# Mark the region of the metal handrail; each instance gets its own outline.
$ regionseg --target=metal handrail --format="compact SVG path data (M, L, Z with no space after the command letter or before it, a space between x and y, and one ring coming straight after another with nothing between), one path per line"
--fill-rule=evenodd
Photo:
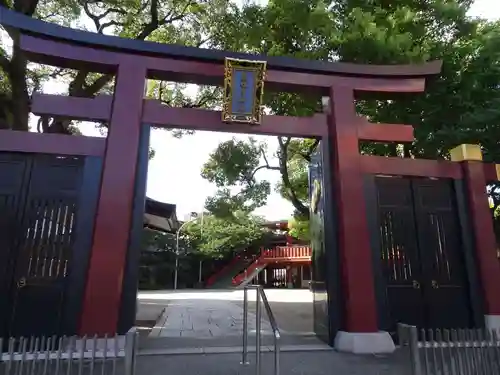
M276 320L271 308L264 290L261 286L256 290L258 290L260 294L269 319L269 324L270 322L273 332L274 336L278 339L280 338L280 332L276 322Z
M249 364L248 359L248 289L256 289L256 364L255 371L256 375L261 375L261 322L262 318L261 305L261 299L263 303L273 332L274 340L274 375L279 375L280 371L280 346L279 342L281 337L280 332L270 305L264 290L262 286L258 285L248 285L244 287L244 304L243 308L244 312L243 317L243 337L242 364L246 365Z

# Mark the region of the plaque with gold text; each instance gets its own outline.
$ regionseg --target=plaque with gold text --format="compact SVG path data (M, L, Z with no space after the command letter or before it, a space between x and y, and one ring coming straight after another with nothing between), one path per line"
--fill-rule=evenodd
M266 65L266 61L256 61L225 58L224 90L222 114L222 121L230 123L237 122L251 124L260 124L262 113L262 103Z

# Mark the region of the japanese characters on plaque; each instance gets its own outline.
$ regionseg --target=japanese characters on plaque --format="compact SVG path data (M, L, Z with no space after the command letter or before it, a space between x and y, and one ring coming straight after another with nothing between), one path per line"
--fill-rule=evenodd
M266 61L255 61L226 58L225 63L224 86L223 104L222 111L222 121L229 123L235 123L260 124L262 113L262 103L266 65Z

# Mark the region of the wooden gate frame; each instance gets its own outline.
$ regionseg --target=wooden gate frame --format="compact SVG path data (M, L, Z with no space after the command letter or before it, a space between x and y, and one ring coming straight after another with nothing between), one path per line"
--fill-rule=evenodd
M475 232L475 244L486 305L486 315L500 315L500 297L493 291L500 283L500 267L496 260L494 232L484 192L487 176L492 175L492 168L475 161L456 162L428 160L419 160L359 155L359 141L410 142L414 140L413 126L397 124L374 124L356 114L354 104L355 92L382 93L418 93L424 91L425 78L440 73L441 61L411 66L384 66L308 61L282 57L261 56L138 41L79 31L43 22L0 7L0 24L20 30L19 46L33 62L116 75L114 95L85 98L41 94L33 97L32 110L35 114L94 121L107 121L109 126L91 256L80 328L81 333L108 333L116 330L129 242L141 128L145 124L169 128L324 138L332 142L333 187L338 225L338 240L344 315L343 332L376 334L378 329L370 239L363 188L363 176L367 174L384 174L465 179L469 197L468 202ZM224 61L226 57L267 61L266 90L288 92L306 92L311 95L330 97L331 108L328 114L317 114L310 117L264 116L261 126L222 123L220 112L201 109L168 107L155 100L144 99L145 78L213 85L223 85Z

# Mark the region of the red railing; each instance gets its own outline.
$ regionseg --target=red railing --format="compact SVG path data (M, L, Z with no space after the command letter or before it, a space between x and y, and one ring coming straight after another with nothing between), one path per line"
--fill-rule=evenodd
M264 265L268 262L264 262L261 257L259 257L252 263L242 272L234 277L233 276L232 283L235 286L239 285L259 267Z
M311 258L312 252L311 248L308 246L278 246L272 249L263 249L261 253L261 257L272 260L279 259L283 259L292 260L297 259L304 260L308 260Z
M257 267L261 267L267 265L267 263L274 262L278 260L295 261L293 260L309 261L311 260L312 250L309 246L278 246L271 249L262 249L259 257L247 267L244 271L237 275L232 280L232 284L236 286L241 284L244 280L254 272Z

